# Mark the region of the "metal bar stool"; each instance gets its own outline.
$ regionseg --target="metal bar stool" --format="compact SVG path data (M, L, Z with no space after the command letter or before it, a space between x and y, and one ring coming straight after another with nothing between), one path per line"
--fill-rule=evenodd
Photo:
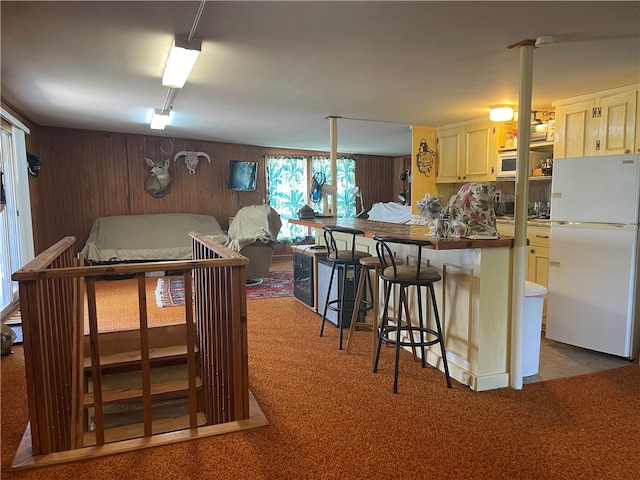
M327 247L327 259L332 266L321 323L320 336L323 336L327 310L337 311L337 324L339 331L339 349L342 349L343 339L343 319L345 308L350 306L354 311L361 313L372 308L372 302L361 299L358 303L345 297L345 287L348 270L352 270L356 279L361 271L360 259L373 256L370 253L356 250L355 238L359 235L364 235L363 231L344 227L330 226L323 226L325 243ZM351 235L350 248L345 250L339 250L334 236L335 232ZM330 299L332 285L336 271L340 276L338 298Z
M373 324L369 324L361 323L356 325L359 312L354 309L347 339L346 353L349 354L351 349L351 342L355 329L363 327L372 332L372 348L371 352L372 360L372 366L375 364L377 339L376 330L379 324L379 290L378 281L381 269L381 265L380 260L376 257L365 257L360 259L361 271L355 301L355 305L360 303L366 287L368 284L370 295L373 300L372 307L374 314ZM404 302L405 316L407 324L411 325L408 304L405 297ZM415 358L417 358L415 344L412 337L412 350ZM373 275L373 281L369 276L370 270L374 270ZM397 260L398 264L401 262Z
M432 244L427 240L413 240L379 236L375 235L377 253L381 263L381 271L380 278L386 282L384 304L382 318L378 330L378 340L376 348L376 358L374 363L373 372L377 372L382 341L395 344L395 359L393 392L398 393L398 371L400 347L408 346L412 343L402 340L402 333L406 331L413 341L414 332L420 333L420 339L416 343L421 349L422 368L426 366L424 347L439 344L441 352L447 387L451 389L451 382L441 326L433 284L441 279L439 272L433 267L422 266L422 248ZM395 326L389 324L388 312L390 295L394 285L400 285L400 306L406 301L406 291L408 286L416 286L418 307L419 325L402 325L402 307L398 308L398 318ZM396 244L413 245L417 247L417 266L398 265L388 244ZM426 287L430 292L436 329L426 328L424 321L421 287ZM392 338L391 333L396 333Z

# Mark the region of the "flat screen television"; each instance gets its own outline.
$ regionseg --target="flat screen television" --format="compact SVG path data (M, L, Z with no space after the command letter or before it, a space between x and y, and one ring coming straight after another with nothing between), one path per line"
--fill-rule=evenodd
M258 166L257 162L232 160L230 162L230 174L228 186L230 190L243 191L252 191L256 189L257 166Z

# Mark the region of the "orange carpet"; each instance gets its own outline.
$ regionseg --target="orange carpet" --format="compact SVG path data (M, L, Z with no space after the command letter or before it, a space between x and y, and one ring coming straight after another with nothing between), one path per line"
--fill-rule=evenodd
M101 280L96 281L96 292L97 314L99 321L99 331L106 331L116 330L122 328L137 328L139 323L137 279L131 279L111 281ZM158 278L146 278L146 284L147 312L149 325L159 325L184 322L184 307L158 308L155 299L155 292ZM85 311L85 333L89 332L87 316Z
M270 422L267 427L75 463L13 472L9 468L27 421L22 347L16 347L16 354L2 358L2 479L11 479L201 479L608 479L619 480L640 478L640 366L634 365L599 373L526 385L520 392L509 388L476 393L454 381L453 389L446 389L443 374L431 367L422 370L408 352L402 352L399 395L392 395L392 349L383 349L379 374L370 373L370 333L358 332L351 356L337 350L337 329L328 327L325 338L318 337L319 317L290 297L248 301L249 370L251 390Z

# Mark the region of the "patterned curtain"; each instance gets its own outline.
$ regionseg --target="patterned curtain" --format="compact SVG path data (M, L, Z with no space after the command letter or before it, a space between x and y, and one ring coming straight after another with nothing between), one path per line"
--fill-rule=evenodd
M267 192L270 205L281 215L282 227L278 236L278 241L289 241L294 242L304 239L307 231L307 227L289 224L288 218L298 218L297 211L307 203L308 196L307 191L306 162L304 157L266 156L267 184Z
M307 172L307 160L300 156L266 156L265 161L267 173L267 188L269 203L281 216L282 227L278 236L278 241L293 242L303 240L307 234L307 227L289 224L287 219L298 218L298 210L308 204L316 211L322 206L312 203L308 186L313 174L319 171L325 174L327 184L333 184L331 177L330 156L313 156L311 162L311 172ZM337 162L337 216L342 217L355 217L356 213L355 197L350 193L355 184L355 157L338 157Z
M355 165L356 167L355 157L338 157L336 163L338 179L336 183L337 187L337 217L355 217L357 212L356 209L355 197L351 194L351 190L355 185ZM334 184L331 175L331 170L330 157L326 156L312 156L312 175L318 172L322 172L325 175L327 184Z

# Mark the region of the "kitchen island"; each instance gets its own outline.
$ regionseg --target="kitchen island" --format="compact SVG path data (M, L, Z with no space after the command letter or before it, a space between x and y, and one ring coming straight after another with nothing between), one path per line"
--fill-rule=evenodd
M429 236L429 230L427 226L397 224L354 218L289 219L289 223L307 226L316 230L315 236L317 244L324 245L322 228L325 224L362 230L366 234L356 238L357 248L376 256L374 234L410 239L429 239L433 244L423 250L423 260L441 272L442 280L435 284L438 305L444 333L451 377L477 391L509 386L510 304L511 272L513 237L502 236L498 239L450 239L438 240ZM416 263L415 248L398 245L395 251L398 258L410 263ZM438 348L427 348L427 363L442 369L441 355ZM411 318L417 318L417 307L414 296L410 294ZM337 241L345 241L338 248L346 247L349 236L336 234ZM431 327L432 320L430 312L427 316L427 322Z

